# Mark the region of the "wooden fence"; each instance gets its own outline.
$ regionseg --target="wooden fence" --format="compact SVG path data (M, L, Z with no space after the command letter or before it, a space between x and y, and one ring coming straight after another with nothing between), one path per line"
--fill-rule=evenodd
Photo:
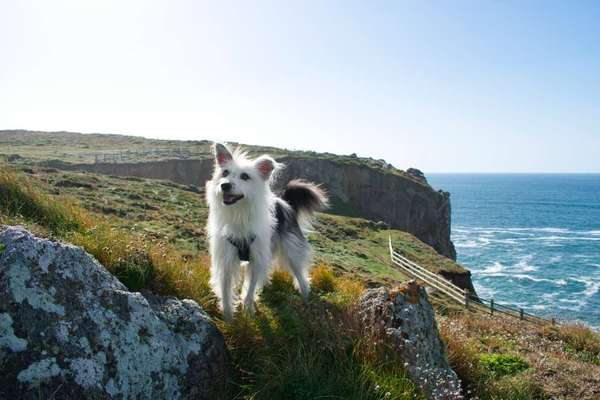
M524 311L525 309L497 303L494 299L487 299L474 295L467 290L459 287L441 276L430 271L405 257L398 252L394 250L390 234L389 239L389 249L392 266L400 268L402 272L414 279L421 281L426 285L436 289L455 301L467 308L474 307L479 309L492 315L497 314L501 314L517 318L521 320L543 325L557 323L554 318L548 319L537 316Z

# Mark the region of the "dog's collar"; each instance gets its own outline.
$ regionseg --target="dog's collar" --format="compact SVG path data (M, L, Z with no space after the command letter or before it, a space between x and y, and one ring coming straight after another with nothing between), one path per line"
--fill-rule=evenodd
M251 235L246 238L238 238L231 236L227 236L228 242L237 248L240 261L250 261L250 246L256 238L255 235Z

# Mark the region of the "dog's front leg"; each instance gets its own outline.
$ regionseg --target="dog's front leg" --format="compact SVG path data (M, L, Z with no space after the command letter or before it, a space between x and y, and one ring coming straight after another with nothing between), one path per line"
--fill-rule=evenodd
M213 289L219 300L219 304L223 314L224 319L229 322L233 319L233 306L235 301L234 294L234 288L239 283L240 269L239 260L236 253L230 249L225 242L217 243L213 248L213 255L211 259L211 278L210 282Z
M256 296L256 292L261 289L267 278L271 261L271 254L267 251L261 251L260 243L256 243L256 246L253 246L253 250L251 260L246 268L246 273L244 281L243 294L242 292L244 309L250 313L254 313L254 303Z

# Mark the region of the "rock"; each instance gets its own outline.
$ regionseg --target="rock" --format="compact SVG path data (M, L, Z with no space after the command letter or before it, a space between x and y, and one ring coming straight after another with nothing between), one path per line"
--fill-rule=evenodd
M13 162L18 161L23 159L23 157L18 154L11 154L7 156L6 157L6 161L11 162Z
M93 189L93 185L90 184L85 182L80 182L72 180L67 179L65 180L61 180L55 183L54 185L58 187L73 188L78 188Z
M413 177L417 180L423 183L427 184L427 180L423 172L418 169L414 168L410 168L405 172L409 175Z
M223 393L227 371L227 354L223 337L209 317L195 302L131 292L81 248L36 237L21 227L3 227L0 232L0 399L215 399Z
M379 229L389 229L389 228L388 224L383 221L379 221L374 225Z
M360 308L360 316L362 324L370 335L377 337L383 337L391 342L400 355L405 361L405 368L412 378L426 395L428 399L440 400L463 399L460 381L449 365L445 355L444 345L438 331L433 308L429 302L424 288L412 281L391 291L383 287L367 290L361 299Z

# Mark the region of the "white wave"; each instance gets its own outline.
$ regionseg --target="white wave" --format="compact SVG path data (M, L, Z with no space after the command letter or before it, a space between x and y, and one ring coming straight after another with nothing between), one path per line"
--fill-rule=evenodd
M600 281L596 281L591 283L587 286L586 290L583 291L582 294L587 297L591 297L593 296L600 291Z
M587 302L584 300L561 299L559 299L558 303L555 303L558 309L563 310L564 310L571 312L576 311L581 311L581 309L585 306Z
M497 261L493 263L493 265L487 267L483 270L478 273L486 275L498 273L504 270L504 265L501 263Z
M552 227L478 227L456 226L451 230L456 233L470 234L474 233L494 235L500 233L507 233L520 235L527 234L544 233L570 235L579 235L600 236L600 230L596 229L590 230L572 230L568 228Z
M478 239L479 243L483 246L487 245L491 243L491 240L489 238L483 237L479 237Z
M464 242L460 241L455 241L455 247L460 248L473 248L482 247L474 240L468 240Z
M547 309L547 305L537 304L533 305L531 305L530 308L534 310L543 310Z
M524 257L516 264L515 263L514 267L510 269L516 272L529 272L536 271L538 268L528 263L533 259L533 255L528 255Z
M557 300L562 303L576 304L580 304L583 302L580 300L572 299L560 298L562 299Z
M477 271L473 274L481 276L484 278L493 277L504 277L509 279L527 280L535 282L544 282L559 286L563 286L567 283L562 279L555 280L547 278L540 278L525 274L521 273L516 274L504 272L488 272L484 271Z
M557 263L561 261L562 259L562 255L554 255L556 256L552 256L548 261L550 263Z
M476 231L483 232L481 231L490 232L536 232L559 233L567 233L574 232L567 228L553 227L477 227L457 226L453 229L457 229L463 232Z
M554 299L560 294L557 292L548 292L550 293L545 293L541 295L541 298L548 301L554 301Z
M515 278L523 280L530 280L536 282L546 282L554 284L558 284L556 280L554 280L546 278L539 278L533 277L529 275L523 274L513 274L512 276Z
M583 283L586 289L579 293L587 297L592 297L600 291L600 279L596 278L580 278L570 277L569 279L576 282Z
M532 237L531 240L544 241L600 241L600 237L589 237L575 236L577 237L569 236L570 237L564 236L543 236L539 237Z
M512 238L510 239L490 239L487 241L496 244L502 244L517 245L519 240L523 240L521 239Z
M498 291L492 288L487 287L483 285L479 282L474 282L474 286L477 293L481 296L485 298L494 298Z

